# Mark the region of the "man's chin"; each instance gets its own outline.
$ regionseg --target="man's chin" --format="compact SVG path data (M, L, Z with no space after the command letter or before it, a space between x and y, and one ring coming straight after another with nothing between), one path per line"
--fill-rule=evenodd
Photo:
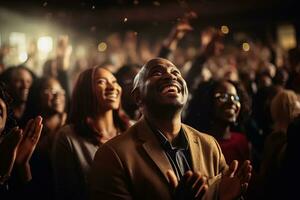
M174 109L175 110L182 109L184 107L184 103L183 103L176 101L166 101L168 102L163 102L161 105L162 108Z

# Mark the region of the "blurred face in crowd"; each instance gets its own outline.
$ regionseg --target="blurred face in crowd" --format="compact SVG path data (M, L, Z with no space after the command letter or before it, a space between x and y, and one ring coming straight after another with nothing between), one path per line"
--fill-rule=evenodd
M131 94L133 82L134 77L135 77L139 70L138 68L132 68L131 70L124 74L123 75L120 79L119 82L122 87L123 92L122 93L122 102L124 102L124 104L131 105L136 105L132 94Z
M5 103L3 99L1 97L0 100L0 134L1 136L1 132L4 130L6 122L7 116L7 108Z
M120 105L121 92L121 88L117 81L117 80L111 72L107 70L102 68L98 68L96 71L94 78L94 83L99 102L100 102L100 109L104 111L114 109L118 109Z
M218 55L222 54L222 53L224 49L224 45L222 41L216 41L214 44L214 55Z
M240 111L241 107L240 99L237 93L237 91L234 85L229 82L224 81L216 89L214 93L214 116L215 120L227 123L232 123L236 122L238 116Z
M14 101L22 102L26 102L27 101L28 93L33 81L33 79L31 75L27 70L23 69L17 69L13 71L10 84L13 91L12 92L14 95Z
M139 82L137 100L139 105L146 108L149 112L153 109L168 108L182 109L185 104L187 100L188 94L186 83L177 67L169 61L165 59L160 58L156 58L149 61L143 68L144 71L140 72L138 76Z
M45 112L54 113L63 113L65 109L66 100L65 93L64 89L61 86L59 82L55 79L51 78L52 79L48 79L40 95L41 95L41 101L40 101L42 108Z

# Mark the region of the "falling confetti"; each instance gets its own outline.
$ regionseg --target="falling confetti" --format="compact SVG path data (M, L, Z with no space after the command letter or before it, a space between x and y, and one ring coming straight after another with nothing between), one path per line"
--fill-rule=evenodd
M153 5L156 6L160 6L160 2L158 1L153 1Z
M138 5L139 3L139 1L138 0L134 0L133 3L134 5Z

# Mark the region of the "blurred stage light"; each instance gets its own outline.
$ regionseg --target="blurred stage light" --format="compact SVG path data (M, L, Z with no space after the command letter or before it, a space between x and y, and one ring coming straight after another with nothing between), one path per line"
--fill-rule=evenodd
M224 25L222 26L221 27L221 32L224 34L228 34L229 33L229 29L228 26Z
M107 48L107 44L104 42L102 42L98 44L98 51L100 52L104 52Z
M53 39L49 36L43 36L45 37L40 37L38 40L38 50L42 52L47 53L51 52L53 48Z
M15 50L13 54L14 55L13 58L10 59L9 63L12 64L17 65L22 63L26 61L27 59L27 52L26 54L27 49L26 40L26 36L24 33L16 32L11 32L9 36L9 43Z
M22 64L23 63L28 59L28 56L26 52L21 52L19 55L19 60Z
M12 32L9 37L9 42L11 46L16 46L20 49L21 47L22 51L24 49L26 49L26 35L23 33L16 32Z
M242 49L247 52L248 51L250 50L250 46L249 43L245 42L242 44Z

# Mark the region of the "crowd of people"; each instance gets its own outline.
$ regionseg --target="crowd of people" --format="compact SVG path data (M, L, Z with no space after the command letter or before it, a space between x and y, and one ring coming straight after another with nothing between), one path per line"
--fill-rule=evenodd
M188 20L180 20L172 29L166 39L156 45L151 45L146 41L138 42L135 32L127 32L123 42L117 33L107 38L108 50L100 55L91 54L85 58L73 60L69 39L65 36L58 39L56 56L45 62L39 75L29 64L31 58L18 66L6 66L1 59L0 93L0 199L15 199L25 196L35 199L76 199L80 200L91 199L220 199L224 200L245 199L288 199L296 194L296 190L290 179L297 179L295 164L299 159L297 140L299 130L300 98L300 47L285 52L275 44L253 41L247 51L225 41L226 36L216 28L210 27L201 32L199 45L182 47L178 44L187 35L192 33L193 29ZM0 51L2 60L5 56L4 51Z

